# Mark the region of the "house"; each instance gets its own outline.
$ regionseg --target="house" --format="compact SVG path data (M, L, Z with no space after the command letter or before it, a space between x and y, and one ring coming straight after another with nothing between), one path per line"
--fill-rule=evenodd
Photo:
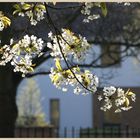
M113 112L107 113L102 112L98 109L100 108L98 104L97 100L94 95L83 96L79 95L79 96L73 94L71 87L66 94L60 90L56 89L54 85L50 81L49 76L37 76L38 83L40 87L44 99L42 103L45 113L47 114L46 121L64 130L65 127L69 128L74 127L78 129L81 127L85 128L90 127L101 127L105 124L127 125L131 125L133 127L138 127L140 123L139 114L140 114L139 107L139 98L138 96L140 84L140 77L139 79L140 71L140 65L138 62L136 65L136 59L130 57L118 64L109 68L97 68L92 71L98 76L99 76L101 80L104 80L104 84L101 84L100 87L113 85L117 87L123 87L127 88L127 87L131 88L133 92L136 92L137 98L136 102L133 107L130 111L117 114L111 113ZM93 34L97 34L97 37L106 37L110 38L114 38L118 41L118 34L120 35L124 33L121 25L127 25L129 21L131 26L131 21L133 22L132 18L127 16L133 11L133 6L131 11L126 6L123 10L121 6L117 9L114 5L111 10L114 12L109 20L103 19L103 23L101 21L97 20L93 26L86 25L83 23L80 27L77 23L82 22L81 18L77 18L75 22L71 23L69 26L78 33L83 34L87 36L93 40L95 40L91 38L94 38ZM101 61L103 64L107 63L111 60L106 56L104 56ZM119 51L120 47L116 48L118 46L111 46L115 51ZM124 13L120 16L114 17L119 14L114 10ZM106 48L102 50L103 49L97 49L101 47L93 47L98 50L104 52ZM46 62L39 67L45 67L49 64ZM113 56L114 59L120 57L119 53L118 56ZM46 33L41 32L45 37ZM106 32L106 29L111 31ZM139 15L133 14L137 17ZM114 26L117 24L116 29ZM122 9L122 11L118 10ZM101 24L105 23L104 25Z
M140 91L140 87L126 87L122 87L126 92L128 88L129 88L135 93L136 93L137 98L135 103L133 103L133 108L131 110L124 112L119 113L115 113L111 111L104 112L99 109L100 104L99 103L97 99L98 98L93 97L93 127L101 128L106 127L119 127L123 129L127 128L127 127L131 128L135 128L135 129L140 127L140 120L139 116L140 112L139 108L140 104L140 97L139 93Z
M73 127L79 129L80 127L84 128L91 127L102 127L104 123L105 124L119 124L124 126L125 128L125 125L129 125L132 127L139 127L140 121L139 115L140 113L139 106L140 102L139 95L140 87L139 89L140 81L139 76L140 72L139 68L140 64L135 65L136 60L134 58L130 57L131 58L128 58L120 64L116 66L110 68L98 69L95 70L95 72L99 77L104 71L104 73L108 73L113 70L114 77L111 78L113 79L108 79L109 83L108 86L112 84L116 86L116 87L129 88L134 92L136 93L137 99L135 104L134 102L134 107L130 111L117 114L115 114L111 112L104 112L100 111L99 103L98 102L95 95L90 95L92 94L85 96L72 94L72 89L70 87L67 93L63 92L60 90L55 88L55 86L51 83L48 75L46 76L38 76L36 77L43 97L44 97L44 99L42 103L43 107L44 110L47 115L46 119L49 123L53 124L63 130L66 126L69 130ZM42 65L45 67L46 63Z

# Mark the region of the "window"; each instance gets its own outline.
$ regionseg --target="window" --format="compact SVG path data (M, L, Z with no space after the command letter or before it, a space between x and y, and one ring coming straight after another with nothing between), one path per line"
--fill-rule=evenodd
M59 99L51 99L50 102L50 118L51 124L58 128L59 128L60 114L60 104Z

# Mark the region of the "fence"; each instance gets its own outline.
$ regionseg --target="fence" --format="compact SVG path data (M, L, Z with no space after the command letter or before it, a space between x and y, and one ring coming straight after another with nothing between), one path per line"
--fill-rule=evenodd
M55 134L55 129L52 127L16 127L15 130L15 136L16 138L21 137L34 137L32 138L37 137L41 138L46 137L56 137Z
M101 138L106 138L104 137L109 138L123 138L127 137L136 138L140 137L140 129L133 128L129 128L128 125L125 129L115 128L111 127L113 128L101 128L103 129L98 128L90 129L91 128L86 129L82 129L80 132L80 137L85 137L83 138L87 137L90 138L94 137Z
M58 130L59 134L59 136L57 134L57 137L64 137L64 138L68 137L73 138L106 138L104 137L109 138L127 138L125 137L134 138L140 138L140 129L138 128L130 128L129 126L125 126L127 127L123 129L119 128L110 127L110 128L82 128L76 129L73 127L69 129L66 126L64 129L60 130Z
M80 128L78 129L74 127L70 128L65 127L64 129L57 129L45 127L44 128L40 127L32 128L34 127L22 128L23 127L19 128L19 127L15 129L15 137L41 137L39 138L48 137L65 138L106 138L123 138L127 137L136 138L140 138L140 129L136 128L129 128L127 125L125 129L124 129L109 127L111 128Z

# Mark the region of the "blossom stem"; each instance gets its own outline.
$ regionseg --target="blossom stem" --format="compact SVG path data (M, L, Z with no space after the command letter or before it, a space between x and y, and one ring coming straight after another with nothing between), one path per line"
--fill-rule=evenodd
M48 19L53 27L55 31L57 40L59 47L60 51L65 62L69 70L70 70L74 77L81 86L87 90L91 92L94 92L86 87L84 87L86 86L82 84L76 76L72 69L70 68L69 63L68 63L62 50L61 44L60 44L58 35L61 35L60 32L54 24L51 18L47 9L47 5L48 4L44 3L45 6ZM63 39L63 38L62 37L62 39ZM64 39L64 41L65 41L65 40Z

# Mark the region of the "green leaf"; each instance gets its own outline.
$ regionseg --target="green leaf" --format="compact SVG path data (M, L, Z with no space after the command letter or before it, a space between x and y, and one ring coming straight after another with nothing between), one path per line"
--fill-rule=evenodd
M30 72L33 72L35 70L31 67L29 67L26 69Z
M11 21L8 17L4 16L2 17L1 18L1 19L3 22L5 26L5 27L10 26L11 22Z
M20 48L17 53L17 55L20 55Z
M34 10L38 12L39 12L40 8L39 7L35 7Z
M15 14L21 12L21 10L15 10L13 13L14 16Z
M37 51L36 47L33 47L31 48L32 52L36 52Z
M16 44L12 46L14 47L12 48L17 49L18 47L18 45Z
M131 96L135 93L131 92L127 92L129 93L126 95Z
M101 2L100 4L101 6L101 10L104 17L106 16L108 11L107 10L106 3L105 2Z
M128 97L127 99L126 97L125 102L126 107L128 107L130 103Z
M56 73L56 75L54 75L52 79L51 79L53 83L57 83L58 79L59 81L59 77Z
M28 53L32 52L31 51L31 48L27 48L24 50Z
M38 8L45 10L45 6L41 4L37 5Z
M31 5L29 4L25 4L21 7L25 10L27 10L31 8Z
M62 71L62 67L61 66L59 58L58 60L57 58L55 64L57 69L60 71Z
M18 10L22 9L21 8L18 4L16 4L12 6L14 7L14 8Z
M87 77L85 77L84 81L84 85L87 87L90 83L90 79Z

